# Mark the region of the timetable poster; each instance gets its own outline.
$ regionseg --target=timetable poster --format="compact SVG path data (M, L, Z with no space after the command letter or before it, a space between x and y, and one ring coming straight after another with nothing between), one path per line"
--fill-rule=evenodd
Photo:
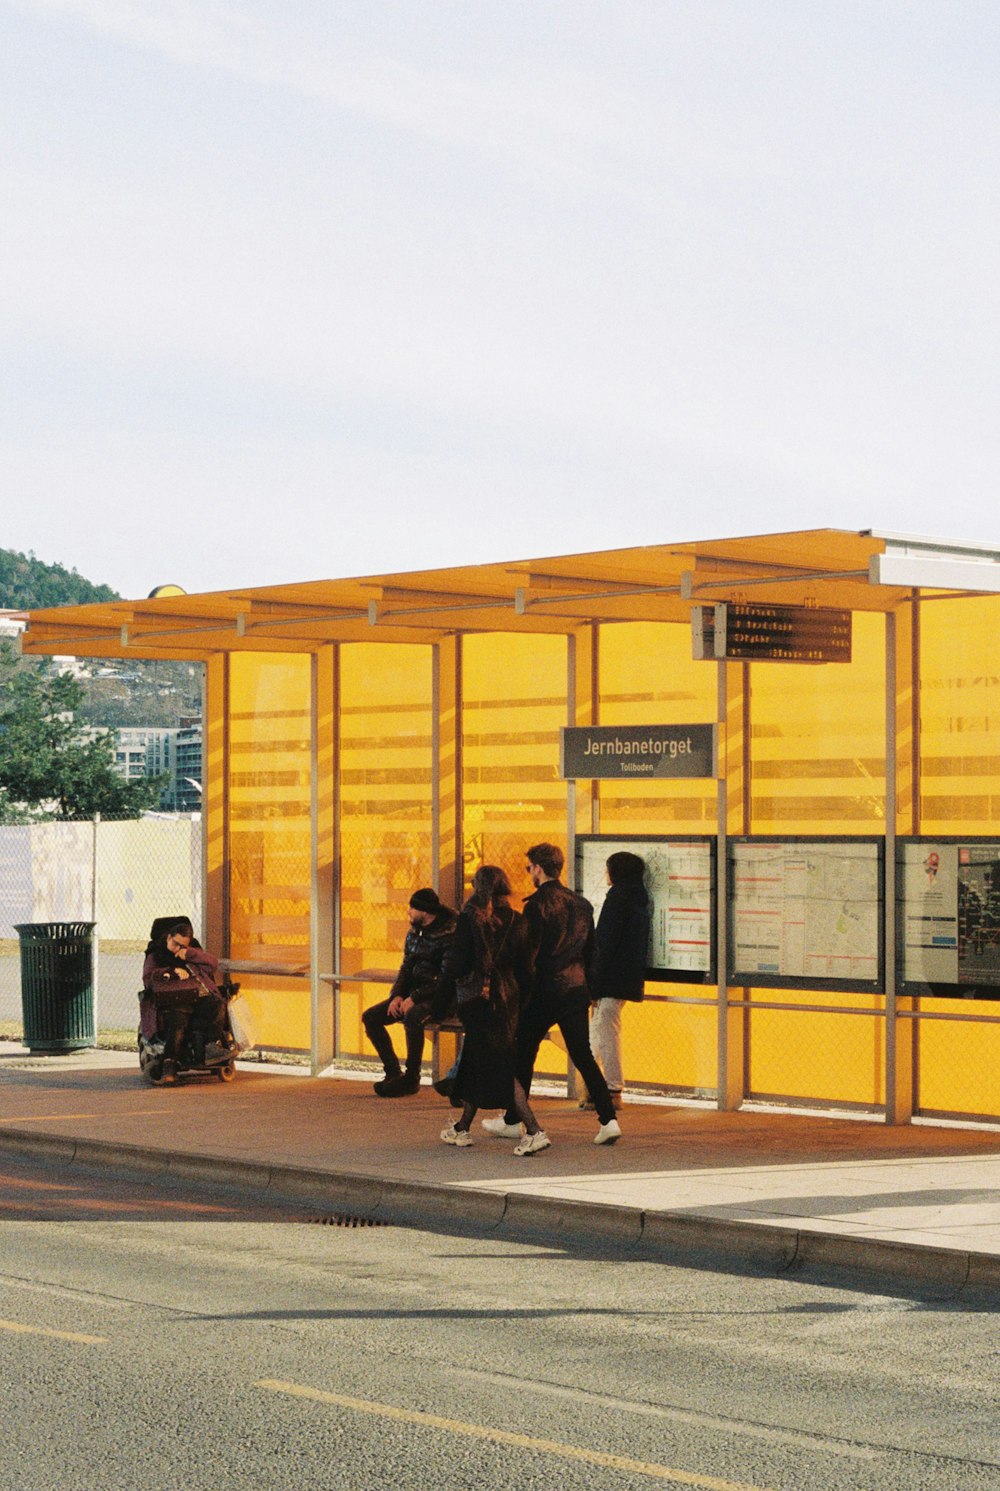
M652 978L708 981L713 969L713 874L711 841L669 841L657 838L621 839L578 837L576 844L576 889L593 904L596 920L608 890L605 864L610 855L623 850L637 855L646 862L644 880L651 904L651 928L647 965Z
M880 983L880 845L875 841L780 841L735 841L731 846L730 982L750 985L789 982L799 987L840 985L876 989Z
M962 842L907 841L901 844L902 954L904 984L1000 985L1000 841Z

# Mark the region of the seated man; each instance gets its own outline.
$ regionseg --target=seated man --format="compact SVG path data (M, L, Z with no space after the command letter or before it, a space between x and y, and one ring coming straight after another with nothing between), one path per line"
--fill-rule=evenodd
M388 999L365 1010L363 1020L366 1033L384 1065L385 1078L374 1084L374 1090L379 1097L400 1097L419 1090L424 1043L424 1022L433 1014L439 1018L447 1012L436 1006L443 962L455 932L457 913L441 903L436 892L430 888L420 888L411 896L408 910L410 929L405 939L403 960ZM396 1022L403 1022L406 1036L406 1063L403 1071L386 1026Z

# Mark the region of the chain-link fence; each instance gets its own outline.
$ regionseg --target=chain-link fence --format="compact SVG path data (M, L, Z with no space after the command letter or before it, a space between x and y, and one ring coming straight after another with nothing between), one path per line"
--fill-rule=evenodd
M199 935L202 915L201 821L197 816L151 816L129 821L41 822L29 825L0 826L0 1035L17 1038L22 1030L22 1018L18 924L85 921L95 923L95 1010L98 1033L135 1032L143 956L154 917L175 914L189 917Z

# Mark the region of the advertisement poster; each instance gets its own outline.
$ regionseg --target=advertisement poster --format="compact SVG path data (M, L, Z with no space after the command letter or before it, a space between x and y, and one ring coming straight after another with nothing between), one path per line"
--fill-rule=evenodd
M903 984L944 984L1000 986L1000 841L960 843L908 841L900 845Z
M736 841L732 846L730 982L753 984L790 981L799 986L862 986L876 988L880 982L880 874L879 845L874 841Z
M710 841L670 841L651 837L618 840L580 837L576 844L576 889L593 904L596 918L608 890L606 862L611 853L626 851L636 854L646 862L645 882L652 910L648 966L652 976L708 981L712 970L712 862Z

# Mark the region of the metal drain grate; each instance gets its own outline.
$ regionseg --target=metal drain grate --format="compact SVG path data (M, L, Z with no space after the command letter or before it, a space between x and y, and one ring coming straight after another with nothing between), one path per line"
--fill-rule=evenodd
M381 1227L389 1225L385 1220L381 1220L347 1214L333 1214L329 1215L309 1217L309 1222L313 1224L348 1228L371 1227Z

